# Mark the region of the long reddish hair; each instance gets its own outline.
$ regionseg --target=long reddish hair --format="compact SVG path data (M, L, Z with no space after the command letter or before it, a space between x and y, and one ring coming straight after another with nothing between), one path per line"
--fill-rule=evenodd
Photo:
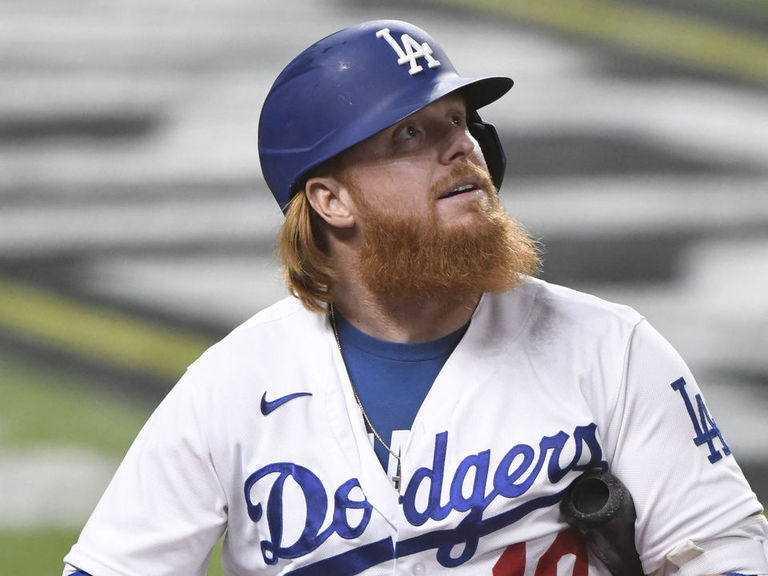
M282 261L285 279L289 292L300 300L308 310L320 312L325 311L332 300L332 289L334 274L327 248L322 220L311 206L302 189L291 199L278 237L277 252Z

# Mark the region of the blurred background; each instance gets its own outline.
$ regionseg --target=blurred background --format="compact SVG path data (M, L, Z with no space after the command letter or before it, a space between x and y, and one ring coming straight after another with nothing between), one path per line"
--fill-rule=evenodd
M511 75L517 83L509 95L482 112L501 131L509 161L502 202L546 247L542 277L636 307L673 343L690 365L729 444L762 501L768 499L768 212L768 0L555 0L520 1L464 0L407 2L263 0L135 0L129 4L95 0L0 0L0 495L0 562L9 574L54 574L141 424L191 361L207 346L284 293L273 251L281 216L260 175L256 142L259 107L277 73L306 45L345 26L373 18L402 18L424 27L442 44L461 73Z

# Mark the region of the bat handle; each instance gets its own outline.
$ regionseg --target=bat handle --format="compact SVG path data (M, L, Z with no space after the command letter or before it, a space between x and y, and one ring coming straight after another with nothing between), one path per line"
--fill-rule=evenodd
M594 469L583 473L568 488L560 506L561 511L567 522L581 534L593 554L603 562L613 576L645 576L634 542L636 514L632 497L627 488L608 470Z

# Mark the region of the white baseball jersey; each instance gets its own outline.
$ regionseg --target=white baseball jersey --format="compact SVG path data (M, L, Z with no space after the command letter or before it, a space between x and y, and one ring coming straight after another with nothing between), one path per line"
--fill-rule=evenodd
M222 561L228 575L349 575L436 574L514 576L610 576L561 518L558 505L565 488L584 470L605 462L630 490L637 510L636 541L645 572L674 569L664 558L684 541L707 542L761 511L688 369L668 343L634 310L538 280L531 280L509 293L483 296L465 335L437 377L417 415L402 453L400 494L375 457L327 317L306 310L290 297L257 314L198 359L145 424L65 562L98 576L203 575L212 546L227 529ZM764 555L760 542L737 537L706 566L709 572L740 569L739 559Z

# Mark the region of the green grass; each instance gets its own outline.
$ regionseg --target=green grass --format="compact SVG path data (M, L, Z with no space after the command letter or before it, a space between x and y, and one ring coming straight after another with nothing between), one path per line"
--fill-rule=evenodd
M737 12L741 9L753 12L758 15L762 15L768 12L768 0L728 0L728 7L733 11ZM706 4L716 4L722 6L723 2L722 0L700 0L701 3Z
M684 15L640 3L626 3L609 0L539 0L532 2L517 0L472 0L472 9L497 13L569 34L577 35L653 58L659 58L761 84L768 84L768 39L764 34L742 29L692 14ZM462 6L468 6L467 0L443 0L439 4L450 3ZM748 4L756 10L764 9L765 3L752 2Z
M76 540L78 533L78 529L56 528L40 528L36 529L14 530L4 529L0 530L0 562L3 567L3 574L14 575L46 576L61 574L63 567L62 558Z
M209 337L180 330L105 307L98 306L20 282L0 278L0 329L10 332L18 339L25 340L81 356L93 358L135 371L171 379L177 379L194 359L212 343Z
M66 377L51 369L23 364L17 360L0 356L0 448L12 448L16 450L41 446L76 446L91 450L119 461L153 408L145 404L129 402L105 392L97 393L98 387ZM4 574L54 575L61 574L63 558L77 538L80 528L50 527L0 529L0 565ZM220 545L214 549L209 576L224 576L220 566Z
M207 337L177 330L117 311L96 306L29 285L0 278L0 331L8 332L21 341L28 341L136 371L137 376L148 374L168 380L179 378L186 368L211 342ZM0 355L0 449L24 450L40 447L75 447L92 451L119 462L154 406L110 394L99 382L83 382L46 367L25 364L19 360ZM37 528L0 528L0 565L7 574L59 574L62 568L62 559L77 538L80 528L46 527ZM213 551L209 576L222 576L219 544Z
M12 575L47 576L55 576L61 574L63 569L62 558L76 540L79 533L79 529L57 528L39 528L26 530L16 530L0 529L0 561L4 574ZM214 548L207 576L225 576L220 562L221 542Z
M0 357L0 444L21 447L36 445L74 445L87 447L104 455L119 458L127 449L151 410L150 406L133 405L105 393L96 393L97 387L93 386L86 387L78 382L51 371L26 365Z

